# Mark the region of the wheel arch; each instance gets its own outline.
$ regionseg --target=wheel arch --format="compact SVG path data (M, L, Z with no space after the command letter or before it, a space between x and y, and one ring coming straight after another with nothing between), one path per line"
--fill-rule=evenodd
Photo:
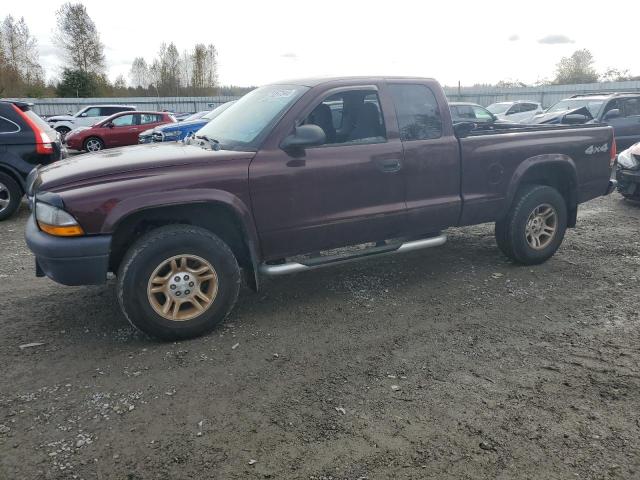
M250 213L244 204L236 197L226 192L211 192L206 196L195 197L191 192L170 192L175 201L171 203L159 203L152 200L155 195L142 199L138 198L134 205L131 201L120 204L113 209L108 216L102 233L112 233L112 244L109 263L111 271L116 271L129 246L141 235L159 226L182 223L202 227L219 236L232 250L240 265L247 272L246 279L250 287L257 292L259 285L258 274L259 254L257 233ZM235 202L231 201L230 197L235 198Z
M507 214L512 205L518 191L523 185L532 184L548 185L558 190L565 200L567 206L569 227L574 227L576 223L578 199L577 190L578 184L576 167L574 162L569 156L562 154L545 154L531 157L522 162L513 174L507 193L503 209L500 213L499 218L504 218Z
M21 190L23 195L26 191L26 184L24 178L19 173L19 172L10 166L5 164L0 164L0 172L7 174L9 176L14 180L15 180Z

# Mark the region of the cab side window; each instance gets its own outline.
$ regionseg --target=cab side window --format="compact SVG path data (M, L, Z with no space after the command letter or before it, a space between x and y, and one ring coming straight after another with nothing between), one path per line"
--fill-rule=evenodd
M624 117L633 116L640 116L640 98L628 98L623 100L622 105L623 103L622 113Z
M401 141L407 141L433 139L442 137L442 123L439 106L433 92L426 85L398 84L390 84L389 87L395 106L399 126Z
M83 112L86 117L97 117L102 116L100 107L92 107Z
M162 117L161 115L153 114L143 114L141 115L140 124L143 124L141 125L153 123L160 122L162 121Z
M321 103L317 105L302 123L317 125L324 131L326 138L324 145L338 145L382 143L387 140L383 117L377 92L370 90L350 90L331 95L324 99Z
M134 116L133 114L129 114L127 115L123 115L114 119L111 123L116 127L131 126L135 125L135 121Z

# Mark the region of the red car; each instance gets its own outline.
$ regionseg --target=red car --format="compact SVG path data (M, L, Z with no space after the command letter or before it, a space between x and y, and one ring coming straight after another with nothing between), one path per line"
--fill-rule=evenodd
M134 111L117 113L89 127L82 127L72 130L66 135L65 140L68 147L75 150L85 150L89 152L95 152L107 148L138 144L138 135L143 131L163 124L177 122L173 116L165 112L154 112Z

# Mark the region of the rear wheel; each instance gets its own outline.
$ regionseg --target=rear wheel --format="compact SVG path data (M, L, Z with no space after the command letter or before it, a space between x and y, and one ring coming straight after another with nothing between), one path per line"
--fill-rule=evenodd
M83 146L85 151L92 152L96 152L101 150L104 148L104 144L102 140L96 137L88 137L90 138L86 139Z
M0 172L0 221L7 219L15 213L19 208L22 196L22 190L16 181L10 176L4 173Z
M132 325L151 336L165 340L177 340L199 336L209 332L225 318L236 302L240 286L240 270L234 255L229 248L219 237L204 229L187 225L174 225L158 228L141 237L126 254L119 269L117 289L118 297L123 312Z
M506 217L496 223L495 231L496 241L500 249L506 256L519 263L529 265L542 263L552 256L557 251L565 235L567 223L567 209L565 201L561 194L555 189L549 186L541 185L528 185L521 189L515 199L513 206Z

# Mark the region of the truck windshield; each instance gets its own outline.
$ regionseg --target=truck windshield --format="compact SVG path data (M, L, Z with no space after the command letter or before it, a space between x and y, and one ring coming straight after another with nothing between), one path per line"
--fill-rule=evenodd
M547 110L547 113L559 112L578 109L578 108L587 107L591 115L595 118L602 105L604 101L600 99L570 99L566 100L563 100L555 104Z
M218 141L222 148L257 148L266 132L277 122L290 106L310 88L297 85L270 85L255 89L243 97L199 130L195 135L202 136Z
M512 104L513 103L495 103L488 106L487 109L488 110L495 115L500 114L501 114L507 111Z

